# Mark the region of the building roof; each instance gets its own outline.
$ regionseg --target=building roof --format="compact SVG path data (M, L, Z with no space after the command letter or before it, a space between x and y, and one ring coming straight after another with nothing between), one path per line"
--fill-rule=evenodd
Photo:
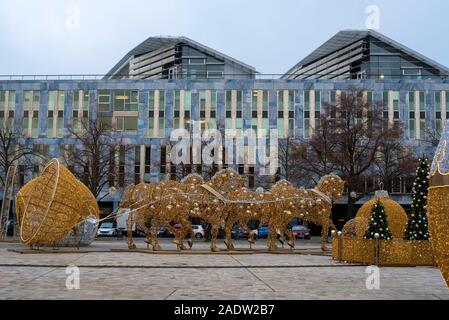
M449 75L449 68L448 68L425 56L397 42L374 30L344 30L339 32L291 68L286 73L282 78L294 73L298 69L322 58L336 51L344 48L352 44L369 36L371 36L381 41L386 43L410 56L415 58L439 70L442 74Z
M175 37L171 36L157 36L155 37L150 37L141 43L125 55L106 75L110 76L114 74L122 68L132 57L147 53L158 49L164 47L181 43L184 43L190 46L217 58L222 59L226 62L235 64L254 73L257 73L256 69L252 66L251 66L229 56L224 54L184 36Z

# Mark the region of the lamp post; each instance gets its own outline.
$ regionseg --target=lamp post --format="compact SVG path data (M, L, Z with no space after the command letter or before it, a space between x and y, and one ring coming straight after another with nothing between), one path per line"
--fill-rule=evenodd
M374 235L375 241L375 265L377 266L379 263L379 257L380 253L379 246L379 237L380 237L379 233L375 233Z

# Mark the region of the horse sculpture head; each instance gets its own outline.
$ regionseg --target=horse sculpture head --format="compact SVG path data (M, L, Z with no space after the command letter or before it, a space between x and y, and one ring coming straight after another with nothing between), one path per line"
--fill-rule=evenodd
M330 198L330 200L334 201L338 201L341 197L344 190L344 182L339 176L332 174L330 174L322 177L315 188L317 190L321 192Z

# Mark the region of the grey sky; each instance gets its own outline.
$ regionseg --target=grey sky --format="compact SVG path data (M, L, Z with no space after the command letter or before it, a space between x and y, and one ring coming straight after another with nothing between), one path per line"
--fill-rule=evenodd
M104 74L126 53L149 36L160 35L184 35L253 66L263 73L283 73L317 47L341 29L364 29L367 16L365 12L367 6L373 4L380 7L380 32L409 47L449 67L449 43L446 36L449 32L447 17L449 2L441 0L397 0L393 1L333 0L304 1L300 0L183 0L39 0L0 0L0 74ZM66 10L71 4L80 8L80 29L70 29L65 26L68 16Z

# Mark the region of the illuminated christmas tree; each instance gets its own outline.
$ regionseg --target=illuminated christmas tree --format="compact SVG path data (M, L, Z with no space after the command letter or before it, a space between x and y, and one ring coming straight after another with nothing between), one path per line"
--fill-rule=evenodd
M426 210L429 181L429 168L428 159L424 156L419 159L419 166L416 171L416 177L413 186L413 200L410 213L408 215L408 223L406 231L405 229L404 239L409 240L428 240L429 238L427 216Z
M371 216L369 224L364 237L366 239L375 239L377 238L383 240L392 240L392 235L389 229L386 217L385 210L383 203L378 199L374 205L371 211Z

